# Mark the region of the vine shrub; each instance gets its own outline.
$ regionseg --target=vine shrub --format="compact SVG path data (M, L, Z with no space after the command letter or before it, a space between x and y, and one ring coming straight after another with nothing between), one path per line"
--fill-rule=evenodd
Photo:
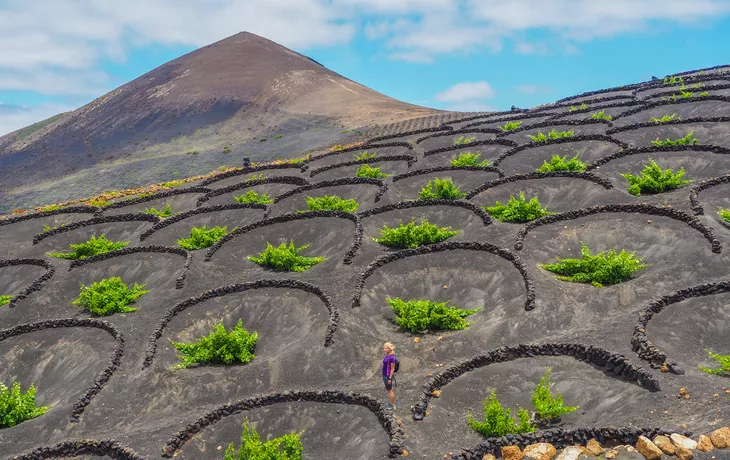
M530 417L528 411L522 408L518 409L517 415L518 419L517 421L513 418L511 409L504 409L498 399L494 390L491 390L490 396L485 399L483 406L484 421L479 421L474 418L470 411L467 416L467 422L470 427L481 434L486 437L500 437L510 434L516 434L534 432L535 428L530 422Z
M0 295L0 306L5 306L3 305L9 304L13 296L9 295Z
M684 82L682 77L670 76L666 76L663 80L663 84L666 85L673 85L680 84L684 85Z
M44 414L51 406L36 406L35 400L36 390L35 386L30 386L27 391L23 393L19 382L13 380L11 383L11 388L9 388L2 382L0 382L0 428L7 428L12 427L24 421L29 420Z
M523 122L521 121L507 121L504 126L498 126L498 127L501 131L506 132L513 131L517 129L521 126Z
M653 123L658 124L666 123L677 120L681 120L682 118L675 113L671 115L665 115L660 118L654 117L652 117L648 120Z
M644 167L640 175L636 176L629 173L620 174L629 182L628 192L633 195L639 196L643 193L648 194L655 194L679 188L692 182L689 180L682 179L685 173L684 167L675 173L670 169L663 170L650 158L650 163Z
M88 206L101 207L105 207L110 205L111 203L108 201L104 199L92 199L87 202Z
M131 289L124 283L120 277L112 277L93 283L89 286L81 285L81 291L79 297L72 303L79 305L87 310L91 313L98 316L107 316L117 313L127 313L136 311L139 309L128 307L137 299L150 291L143 288L147 285L140 285L136 282Z
M475 313L481 309L460 309L445 302L436 302L425 299L416 299L405 301L400 298L386 299L394 312L397 325L402 329L414 333L422 332L430 330L463 330L473 323L466 322L465 318Z
M549 163L545 160L540 168L536 171L545 173L560 171L572 171L581 172L586 170L587 168L586 164L579 159L579 154L576 154L575 156L568 160L566 155L562 157L558 155L553 155Z
M719 209L718 211L718 215L720 216L723 221L728 222L730 223L730 210L726 209ZM0 305L2 304L0 301Z
M591 256L590 250L586 245L581 243L581 259L563 259L557 258L558 262L553 264L541 264L540 267L551 272L556 273L559 280L582 283L589 283L595 287L600 288L604 285L617 284L628 280L633 273L647 266L641 263L643 259L637 257L634 252L628 254L624 249L618 254L614 248Z
M555 139L572 137L575 131L571 130L556 132L554 128L546 135L540 131L536 136L528 135L528 137L534 142L543 142L549 139Z
M290 241L289 245L282 242L280 246L276 247L267 242L267 248L257 256L248 256L249 260L259 265L282 271L287 271L302 272L324 261L326 257L306 257L298 254L311 245L304 245L300 247L295 246L294 241Z
M652 145L660 147L664 146L683 145L695 145L699 144L699 140L694 137L694 134L691 130L688 134L681 138L674 140L669 139L663 140L659 140L659 138L651 142Z
M481 154L479 153L474 153L469 152L465 153L461 153L458 158L452 159L449 164L454 167L465 166L473 166L484 167L490 164L488 161L484 160L480 162L478 161Z
M321 211L328 210L349 212L352 213L358 210L359 204L355 199L343 199L335 195L325 195L325 196L314 198L316 197L307 196L306 203L310 211Z
M453 183L452 179L442 179L436 178L429 182L420 192L420 199L458 199L467 195L461 192L458 186Z
M706 373L715 375L728 374L730 373L730 355L722 355L714 353L707 349L708 357L716 361L720 368L710 368L699 366L700 370Z
M241 439L241 446L237 453L233 443L230 443L224 454L224 460L301 460L304 449L303 445L300 439L302 432L298 433L290 433L277 437L265 442L261 441L260 436L254 428L250 427L247 418L243 426L243 431Z
M476 141L476 137L474 137L460 136L460 137L454 140L453 145L464 145L469 144L475 141Z
M609 121L613 120L611 115L606 115L604 110L599 111L601 112L594 113L591 115L591 119L596 119Z
M579 106L571 106L568 111L571 112L588 109L588 105L585 103L583 103Z
M508 204L501 204L498 200L494 206L488 207L484 207L485 211L492 217L503 222L528 222L547 215L554 214L542 207L537 196L527 201L523 192L520 192L518 199L511 195Z
M367 164L365 164L358 168L356 172L356 177L367 178L376 178L374 179L389 177L389 174L382 173L379 167L373 167Z
M573 412L579 408L576 406L564 406L562 394L558 394L555 398L551 393L551 386L550 377L551 369L548 368L536 388L532 393L532 403L537 415L542 419L549 421L560 418L562 415Z
M252 361L255 357L253 353L258 339L258 332L249 333L243 326L241 318L231 331L227 332L222 323L218 323L208 336L203 337L194 343L188 344L169 340L174 348L180 352L179 357L182 362L175 368L186 368L195 364L221 364L225 365L238 364L246 364Z
M145 208L145 209L144 213L154 215L164 219L169 217L172 215L172 211L171 207L168 203L165 208L163 210L159 210L153 207L154 208Z
M177 242L178 246L187 250L196 250L210 247L227 234L227 227L213 227L209 229L205 226L201 227L192 226L189 237L180 239Z
M367 152L369 151L365 151L358 155L356 153L356 161L365 161L369 159L375 158L376 154L375 152L371 153Z
M103 233L100 237L91 236L88 242L68 245L74 251L66 253L48 253L49 256L63 259L74 260L84 259L90 257L109 252L121 249L127 246L130 242L113 242L107 239Z
M376 242L388 246L406 249L419 247L423 245L439 243L460 233L458 230L454 230L450 227L440 227L423 220L417 226L414 219L407 224L399 223L398 227L391 228L385 225L380 231L380 238L372 238Z
M250 190L245 193L238 196L232 196L237 203L242 204L251 203L268 205L273 203L273 199L271 199L269 195L265 194L260 194L254 190Z

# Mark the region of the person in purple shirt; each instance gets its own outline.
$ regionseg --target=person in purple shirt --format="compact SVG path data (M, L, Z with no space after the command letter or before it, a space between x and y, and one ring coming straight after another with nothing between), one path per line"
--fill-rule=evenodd
M393 384L395 369L395 364L397 360L394 354L395 348L393 344L388 342L384 344L383 349L385 356L383 360L382 373L383 379L388 395L389 403L387 406L388 409L395 409L395 394L393 390Z

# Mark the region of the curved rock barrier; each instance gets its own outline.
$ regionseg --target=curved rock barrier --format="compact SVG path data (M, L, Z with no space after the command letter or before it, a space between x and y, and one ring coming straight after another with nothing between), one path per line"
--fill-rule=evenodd
M247 188L262 185L277 183L301 186L309 185L309 182L304 178L297 176L277 176L246 181L218 189L210 191L196 201L197 208L214 197L223 195Z
M192 262L192 254L184 249L176 247L172 247L157 245L149 245L147 246L126 247L118 250L108 252L83 259L73 260L70 265L68 270L70 271L76 268L89 264L121 256L140 253L166 253L179 255L185 257L185 263L180 275L176 279L176 289L181 289L184 285L187 273Z
M613 117L614 121L625 117L633 115L646 110L667 105L681 104L708 101L717 101L730 102L730 96L714 95L709 95L709 96L685 98L680 99L663 101L661 100L649 102L645 102L642 106L631 109L625 112L623 112Z
M374 202L378 202L382 196L388 189L388 184L382 181L382 180L370 178L361 178L355 177L353 178L345 178L333 180L322 181L294 189L277 196L273 199L275 204L286 198L293 196L293 195L321 188L349 185L375 185L381 188L375 196Z
M691 151L706 151L717 154L730 154L730 149L721 146L713 145L707 145L700 144L696 145L685 145L663 146L651 146L635 148L628 148L599 159L591 163L586 165L587 171L591 170L615 160L621 158L628 156L647 153L668 152Z
M533 111L523 112L521 116L517 116L513 115L509 117L499 117L482 121L476 121L463 126L460 129L464 130L488 123L515 121L522 121L540 117L548 117L553 114L547 110L552 110L557 108L553 106L541 108L539 111ZM504 132L497 128L500 133Z
M44 283L54 275L55 271L55 267L48 261L40 259L25 258L27 259L12 259L0 260L0 268L12 266L27 265L39 266L47 270L32 282L31 285L25 288L17 294L13 296L8 304L8 308L12 308L15 307L17 302L26 298L33 292L40 291Z
M28 333L52 328L75 327L93 327L106 331L115 339L116 345L109 362L105 369L101 371L90 387L80 399L74 404L72 412L71 422L78 422L82 413L93 397L98 394L107 383L120 364L124 351L124 340L122 335L109 321L94 319L68 318L66 319L55 319L23 324L4 330L0 330L0 342L6 339Z
M196 208L167 218L160 221L140 235L140 241L143 241L158 231L188 218L196 215L208 213L242 209L256 209L264 211L264 219L268 213L269 209L267 205L256 203L230 203L232 204L219 205L215 205L207 207Z
M310 177L313 177L324 172L335 169L363 164L369 164L383 162L389 162L406 161L408 166L411 167L418 159L412 155L393 155L391 156L384 156L369 158L362 160L356 160L338 163L324 166L311 170Z
M679 367L676 361L667 358L666 354L662 352L647 339L646 328L649 321L666 307L690 298L720 294L730 291L730 281L726 281L707 283L679 290L654 300L643 307L639 314L639 319L634 328L631 341L632 348L640 358L650 363L653 368L661 368L666 365L667 370L677 374L683 374L684 370Z
M392 181L394 182L411 177L446 171L479 171L496 173L501 178L505 176L504 172L501 169L494 166L444 166L440 167L433 167L414 170L400 175L393 176Z
M620 98L626 100L623 102L614 102L607 104L597 106L596 104L600 104L600 100L596 102L592 101L581 101L589 105L586 109L579 109L571 112L567 111L563 113L556 114L551 120L556 121L562 121L560 124L571 120L561 120L564 118L574 115L587 114L608 108L641 106L645 104L645 102L641 100ZM591 118L586 118L588 119L576 120L574 121L583 121L587 122L592 121L596 121L601 123L610 124L607 120L594 120ZM573 104L567 104L567 108ZM604 100L611 100L613 99L606 98Z
M294 169L301 170L301 166L299 164L283 163L278 164L268 164L232 170L217 175L208 179L202 181L199 185L201 188L224 179L267 170Z
M137 197L116 202L102 208L99 208L102 215L107 209L116 209L151 201L162 198L192 193L200 193L205 194L211 192L211 189L200 186L192 186L194 187L180 188L162 191L148 195L150 196Z
M722 253L722 246L720 242L715 236L711 228L706 226L696 218L685 213L669 207L661 207L644 204L613 204L611 205L602 205L559 213L539 218L526 224L520 231L516 239L514 246L516 250L522 250L524 239L529 231L540 226L584 217L597 214L606 213L636 213L666 217L683 222L701 233L710 242L713 253Z
M71 206L52 211L40 212L34 212L0 219L0 226L3 226L12 224L27 220L63 214L94 214L99 212L102 208L87 206Z
M390 135L386 135L374 137L366 141L365 145L369 145L373 143L385 140L396 138L424 133L432 133L448 131L453 131L453 128L447 125L443 126L440 126L428 128L424 128L415 130L408 131L397 134Z
M339 150L330 151L321 155L313 156L303 162L302 165L307 165L311 162L327 158L345 153L361 150L365 150L390 147L403 147L413 151L413 146L407 142L399 141L390 142L377 144L367 143L357 145Z
M469 200L481 193L489 189L505 184L518 181L552 178L569 178L585 180L598 184L608 190L613 188L612 183L607 179L601 176L587 172L563 171L557 171L548 173L534 172L526 174L518 174L490 181L466 193L465 199Z
M518 143L512 140L499 138L500 139L490 139L472 142L468 144L447 146L424 152L424 157L430 156L436 154L480 146L489 145L500 145L510 147L517 147ZM492 165L496 167L496 164Z
M166 458L172 458L178 450L198 432L228 416L253 409L283 403L304 402L302 401L346 405L358 405L369 409L377 418L390 439L388 450L388 456L392 458L402 453L403 431L391 409L386 408L384 403L366 394L339 391L335 390L311 391L299 391L295 390L252 397L221 406L198 419L193 423L188 425L170 438L162 451L162 456Z
M650 391L660 391L660 382L650 374L639 367L632 365L626 357L622 355L603 348L574 343L542 343L520 345L512 347L504 346L461 362L454 365L428 379L423 386L419 399L413 410L413 418L418 421L423 419L434 390L442 388L456 378L467 372L496 363L511 361L522 358L531 358L539 356L566 356L601 367L603 372L619 379L632 382Z
M413 249L405 249L389 253L374 259L357 278L352 303L352 308L359 308L365 280L381 267L395 261L411 257L453 250L471 250L488 252L508 261L518 270L523 279L526 292L525 310L529 311L534 309L535 295L534 283L529 275L526 265L520 257L507 250L488 243L462 241L458 242L445 242L423 246Z
M173 318L186 309L213 298L225 296L231 294L245 292L251 290L266 288L277 288L298 289L316 295L323 302L329 313L330 317L323 346L327 347L334 343L333 338L339 319L339 313L330 296L318 287L310 283L291 279L262 279L252 282L226 285L209 290L178 303L168 310L149 339L144 361L143 368L149 367L154 359L158 341L161 337L164 329Z
M238 229L227 234L208 249L205 257L205 261L210 261L213 255L227 242L243 234L259 228L280 223L306 219L310 219L324 217L346 219L352 221L355 225L354 239L353 244L346 254L343 260L343 264L350 264L361 246L363 234L363 229L359 215L341 211L308 211L302 212L290 213L259 221Z
M721 90L730 88L730 84L727 83L710 86L703 86L701 89L696 91L697 93L713 91L714 90ZM654 98L663 97L670 97L677 93L681 91L679 88L675 88L666 91L654 93L648 97ZM709 80L718 80L718 78L712 78ZM707 97L705 96L693 96L696 97Z
M82 455L86 455L105 456L115 460L146 460L146 459L118 441L113 439L103 440L97 440L81 439L83 440L66 441L50 446L39 447L27 453L12 457L12 460L42 460L56 458L76 457Z
M92 225L117 222L146 222L157 223L162 220L158 217L150 214L140 213L130 213L126 214L122 214L109 216L95 217L86 220L64 225L32 236L34 245L46 238L63 233Z
M648 122L639 122L617 127L610 128L606 132L607 135L612 135L616 133L635 130L637 129L649 127L658 127L696 123L707 123L730 122L730 117L724 116L720 117L697 117L680 119L676 119L669 121L660 123Z
M371 217L371 216L396 210L401 210L427 206L446 206L457 207L469 210L479 217L485 226L492 224L490 216L480 207L462 200L440 199L429 199L427 200L422 200L404 201L390 204L356 213L362 218Z
M497 166L505 159L522 151L543 146L586 141L600 141L612 143L623 149L629 148L628 144L612 137L602 134L587 134L585 135L580 135L564 138L552 139L548 139L544 141L534 141L519 145L503 153L493 162L493 166Z
M705 181L704 181L691 188L690 193L690 202L691 208L695 213L695 215L704 215L704 210L700 202L698 196L699 192L711 187L726 183L730 183L730 175L724 175Z
M567 114L559 114L551 117L547 120L529 125L523 125L513 130L500 132L497 138L502 138L514 134L516 134L538 128L547 128L557 126L577 126L603 124L608 125L609 121L602 119L594 119L590 118L582 119L575 119L563 120L559 118L563 116L579 114L585 112L592 112L597 109L586 109L584 110L571 112Z
M457 130L453 130L430 135L422 137L416 140L415 143L418 144L428 139L440 137L451 136L461 134L479 133L488 134L498 134L502 131L496 128L486 128L470 129L466 129L463 127ZM464 144L467 146L470 144Z

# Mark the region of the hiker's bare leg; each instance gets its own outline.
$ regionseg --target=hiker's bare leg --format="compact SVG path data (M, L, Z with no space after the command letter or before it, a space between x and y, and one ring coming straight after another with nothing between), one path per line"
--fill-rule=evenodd
M395 405L395 393L392 391L394 390L388 390L389 403L392 405Z

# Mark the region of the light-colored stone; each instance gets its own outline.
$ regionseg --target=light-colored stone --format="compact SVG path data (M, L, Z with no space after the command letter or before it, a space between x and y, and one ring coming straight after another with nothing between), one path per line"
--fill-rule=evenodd
M715 448L730 448L730 428L726 426L718 429L714 431L710 434L710 438Z
M682 446L676 446L677 448L676 453L677 457L681 460L690 460L694 458L694 456L691 450Z
M671 433L670 438L677 447L683 447L686 449L692 450L697 448L697 443L693 440L677 433Z
M659 459L663 455L663 451L658 447L649 439L643 436L639 436L636 446L636 450L644 456L648 460L655 460Z
M493 454L489 453L483 456L482 460L496 460L495 456Z
M589 440L586 445L586 449L591 453L594 455L601 455L604 451L604 450L595 438L590 440Z
M585 447L581 446L570 446L563 449L554 460L577 460L581 455L586 454L591 454Z
M518 446L504 446L501 450L503 460L523 460L523 454L521 450Z
M537 443L526 446L523 452L524 457L533 460L550 460L557 455L557 450L552 444L548 443Z
M666 436L661 435L656 437L653 441L655 445L661 449L665 454L670 455L674 455L676 452L676 448L669 438Z
M610 460L611 459L615 458L618 454L618 451L614 449L609 449L605 454L605 458Z
M703 452L708 452L713 450L713 444L709 437L708 437L704 435L700 435L697 444L697 449Z
M437 389L434 389L432 392L432 397L437 398L439 398L441 395L441 390Z

